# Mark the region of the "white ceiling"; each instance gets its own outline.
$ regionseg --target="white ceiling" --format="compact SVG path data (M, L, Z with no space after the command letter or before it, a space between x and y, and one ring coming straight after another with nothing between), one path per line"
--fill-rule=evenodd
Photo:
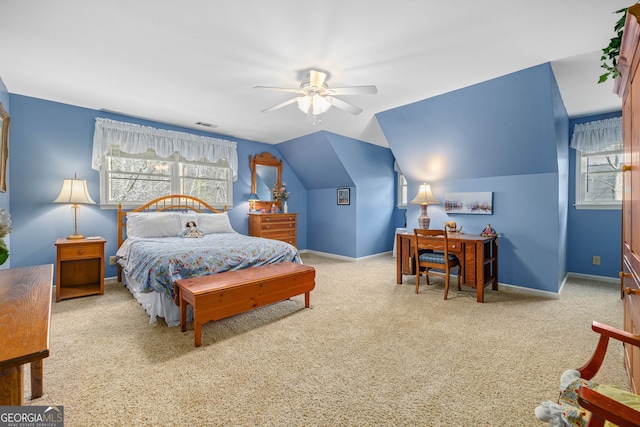
M618 16L612 12L633 3L629 0L548 0L526 1L500 0L377 0L326 0L320 3L298 0L192 0L28 1L0 0L0 75L8 92L204 130L194 123L203 121L217 126L211 132L267 143L277 143L321 130L325 130L386 147L386 142L374 114L546 62L551 62L570 118L620 109L620 99L612 93L612 82L598 85L600 50L609 43ZM379 94L341 97L365 110L358 117L334 108L321 116L322 122L312 125L294 104L273 112L261 113L263 109L284 101L294 94L253 89L257 85L297 88L309 67L329 71L329 87L375 84Z

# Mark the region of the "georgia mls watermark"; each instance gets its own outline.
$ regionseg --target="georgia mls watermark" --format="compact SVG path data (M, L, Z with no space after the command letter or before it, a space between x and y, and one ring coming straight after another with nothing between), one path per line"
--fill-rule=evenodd
M0 406L0 427L64 427L64 406Z

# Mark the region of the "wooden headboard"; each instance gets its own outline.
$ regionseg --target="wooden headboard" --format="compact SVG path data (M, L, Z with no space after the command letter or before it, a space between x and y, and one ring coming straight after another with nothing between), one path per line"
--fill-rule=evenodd
M184 195L170 195L157 198L137 208L128 211L124 211L121 204L119 205L117 218L118 248L123 244L126 227L126 222L125 218L128 212L156 212L179 211L193 211L201 213L211 212L212 213L221 213L226 212L226 205L223 211L214 208L205 202L195 197Z

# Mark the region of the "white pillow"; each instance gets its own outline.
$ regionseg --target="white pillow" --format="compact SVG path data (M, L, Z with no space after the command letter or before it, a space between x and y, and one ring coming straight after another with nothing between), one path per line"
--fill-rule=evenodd
M179 214L172 212L133 212L127 214L127 226L126 230L128 238L144 238L167 237L175 237L180 235L182 231Z
M230 233L235 232L230 223L227 211L219 214L214 213L212 214L197 214L197 218L196 222L197 226L202 232L206 234L219 233Z

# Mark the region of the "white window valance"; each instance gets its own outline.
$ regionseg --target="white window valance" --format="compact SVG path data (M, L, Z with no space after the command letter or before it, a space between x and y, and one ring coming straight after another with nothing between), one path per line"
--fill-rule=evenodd
M122 122L101 118L96 118L93 144L92 169L100 170L103 157L115 144L121 151L132 154L138 154L143 153L150 149L154 150L159 157L166 158L176 153L190 161L196 161L203 158L213 163L225 159L233 174L233 181L237 181L238 166L236 142L215 138L206 137L187 133L154 128L135 124Z
M571 141L570 147L585 152L591 152L591 153L620 148L622 143L622 117L616 117L608 119L588 122L575 125Z

